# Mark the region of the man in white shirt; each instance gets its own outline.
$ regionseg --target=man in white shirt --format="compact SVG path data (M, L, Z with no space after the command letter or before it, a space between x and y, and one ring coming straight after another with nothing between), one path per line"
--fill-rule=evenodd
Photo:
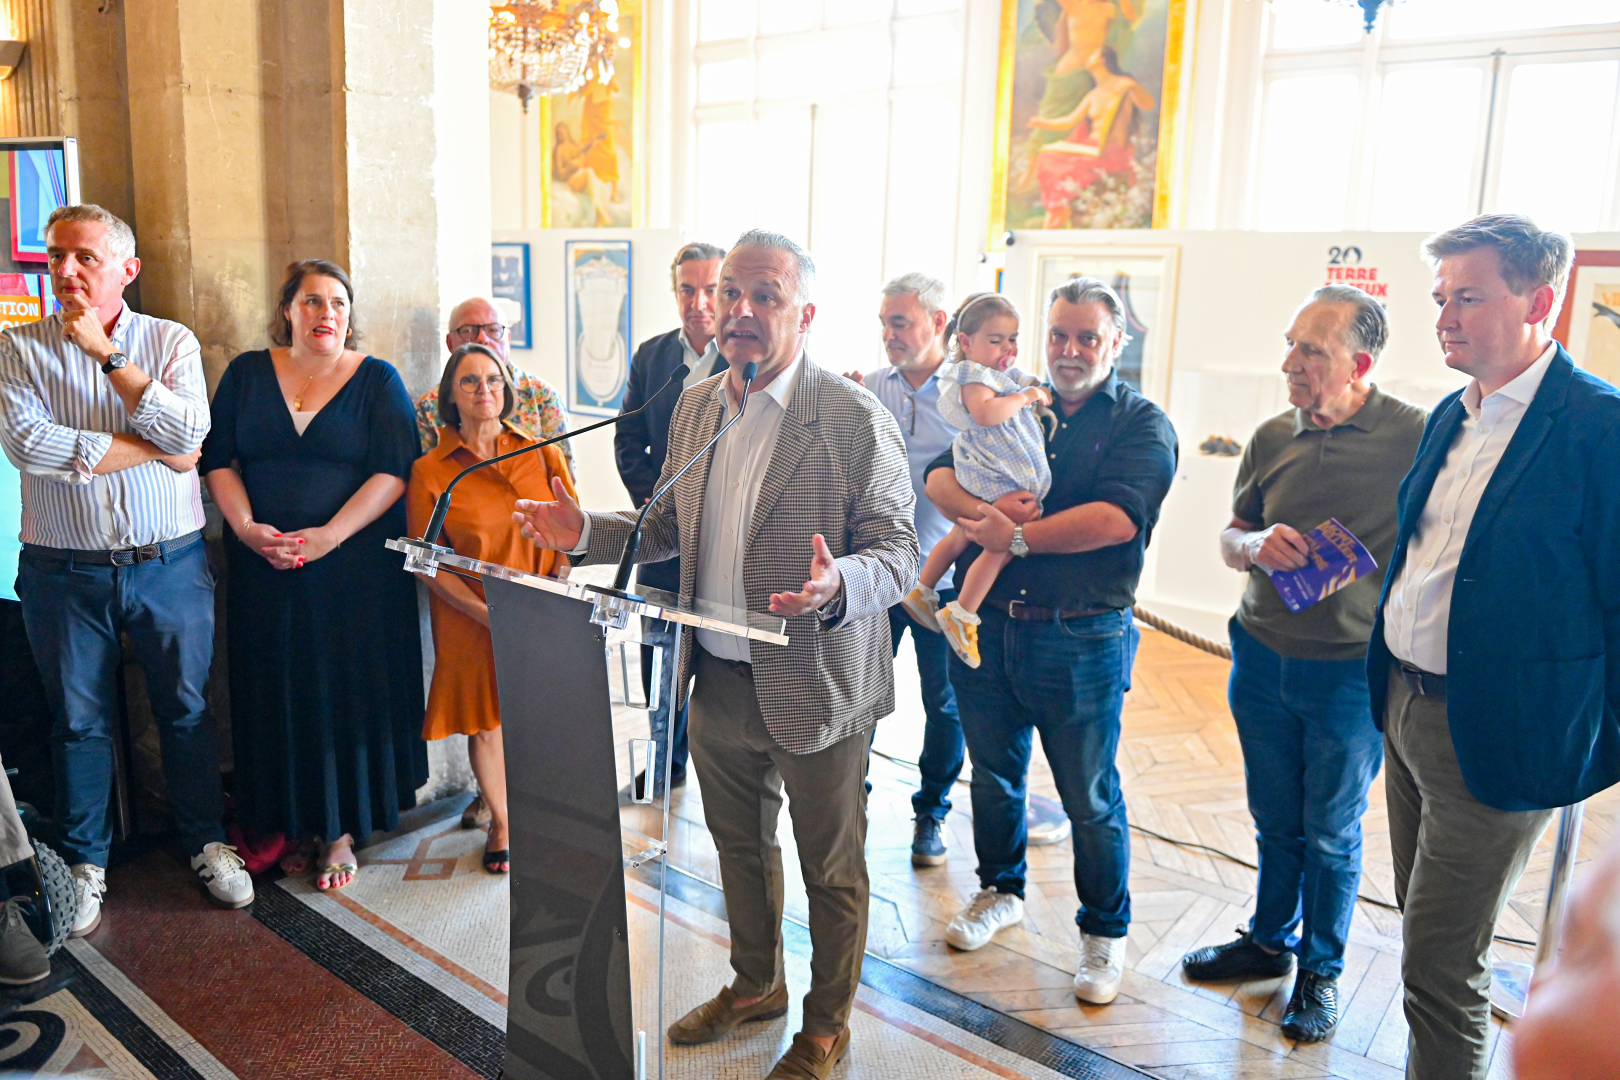
M23 474L23 510L18 588L25 624L52 711L59 837L79 893L73 936L86 936L99 926L112 830L108 810L115 765L111 719L118 711L117 671L122 661L121 635L126 635L143 670L160 740L168 794L187 854L214 904L235 908L253 902L251 879L224 838L216 731L204 691L213 654L214 590L200 531L204 522L196 463L211 422L198 341L187 327L130 311L121 295L140 270L129 225L97 205L58 207L47 220L47 253L59 314L0 332L0 446Z
M1483 1080L1487 1065L1489 953L1494 927L1555 807L1575 803L1620 780L1620 470L1620 391L1575 367L1546 329L1558 312L1572 260L1571 240L1517 215L1486 215L1428 239L1422 249L1433 268L1438 337L1447 364L1472 378L1434 410L1400 495L1399 532L1367 658L1373 713L1385 732L1387 801L1397 900L1403 911L1405 1010L1411 1034L1406 1075L1419 1080Z
M783 958L781 850L775 834L785 788L805 882L813 953L801 1029L767 1080L825 1080L849 1046L849 1015L859 985L870 892L865 859L865 775L871 729L895 704L888 610L916 584L919 556L905 446L894 418L872 395L807 360L803 347L813 318L813 264L806 252L784 237L755 230L739 239L722 266L716 324L727 373L698 383L682 395L671 420L664 481L696 457L697 462L648 513L640 554L649 562L681 554L680 595L785 617L788 646L772 646L700 630L682 651L681 689L695 673L690 712L690 750L702 789L706 820L718 850L730 928L733 983L669 1027L670 1040L691 1045L722 1038L743 1022L778 1018L789 1008ZM517 518L537 545L578 555L577 565L618 561L632 532L634 514L583 513L557 484L558 502L519 501ZM707 455L700 450L741 408L742 416ZM757 364L757 378L742 410L743 370Z

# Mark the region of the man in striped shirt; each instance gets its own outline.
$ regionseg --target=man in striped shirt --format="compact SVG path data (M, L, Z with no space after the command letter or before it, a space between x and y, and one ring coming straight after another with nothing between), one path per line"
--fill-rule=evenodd
M224 838L221 823L223 797L215 729L204 692L213 650L213 581L202 542L203 514L196 463L211 420L198 342L188 328L130 311L121 295L140 270L128 225L97 205L58 207L46 228L49 269L62 312L0 333L0 446L22 473L22 552L17 586L25 624L53 713L59 832L80 896L73 934L84 937L98 926L112 829L108 813L114 766L111 718L118 712L117 677L125 633L143 670L161 744L169 798L188 855L211 899L222 907L243 907L253 900L251 879Z

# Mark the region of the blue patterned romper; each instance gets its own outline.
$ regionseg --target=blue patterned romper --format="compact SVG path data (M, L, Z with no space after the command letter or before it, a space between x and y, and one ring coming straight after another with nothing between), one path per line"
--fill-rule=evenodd
M954 471L958 482L968 492L989 503L1016 491L1028 491L1043 501L1052 483L1046 452L1045 430L1032 407L1025 407L1007 421L988 428L977 423L962 402L962 385L981 382L1002 396L1039 384L1039 380L1012 367L1004 373L969 360L943 366L939 371L939 412L944 421L961 430L953 442Z

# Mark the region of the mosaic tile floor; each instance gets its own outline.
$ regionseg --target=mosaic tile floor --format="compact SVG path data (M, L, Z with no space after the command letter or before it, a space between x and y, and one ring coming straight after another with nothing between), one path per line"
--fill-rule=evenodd
M450 801L414 812L405 832L361 850L362 874L341 894L319 894L304 880L261 881L253 908L224 913L210 908L174 854L155 850L113 870L102 929L58 955L53 981L25 996L0 990L0 1075L203 1080L362 1077L462 1080L499 1077L505 1042L508 880L481 871L482 832L457 828L461 803ZM1398 921L1375 905L1359 905L1345 979L1346 1017L1332 1044L1296 1047L1280 1036L1276 1022L1292 980L1202 988L1180 978L1176 961L1187 948L1224 938L1253 906L1253 871L1199 852L1139 835L1133 839L1133 923L1124 993L1112 1007L1079 1007L1069 990L1076 945L1070 844L1032 850L1028 920L976 954L954 953L941 942L944 923L975 887L967 790L958 787L947 866L916 872L907 857L914 754L922 724L906 651L897 672L902 707L878 731L868 852L874 891L870 947L855 1016L853 1050L834 1076L875 1080L1156 1076L1172 1080L1399 1078L1406 1034L1400 1008ZM1241 760L1222 692L1225 666L1156 635L1147 635L1127 708L1120 761L1133 823L1252 858L1252 833L1242 796ZM657 925L656 866L627 876L637 1026L650 1034L728 981L727 924L696 780L675 800L667 934L667 1007L661 1022L651 992ZM787 1016L706 1048L664 1048L670 1080L763 1077L798 1026L798 998ZM1518 936L1534 935L1548 859L1537 855L1499 930ZM1366 893L1379 898L1390 890L1380 791L1367 814ZM1583 858L1612 832L1620 791L1591 802ZM800 923L788 923L789 984L800 995L807 984L808 939ZM783 816L790 921L805 917L789 823ZM1510 1077L1505 1030L1493 1025L1492 1078ZM619 742L644 731L644 712L615 708ZM625 824L655 832L640 808L625 808ZM1033 787L1051 795L1050 777L1038 755Z

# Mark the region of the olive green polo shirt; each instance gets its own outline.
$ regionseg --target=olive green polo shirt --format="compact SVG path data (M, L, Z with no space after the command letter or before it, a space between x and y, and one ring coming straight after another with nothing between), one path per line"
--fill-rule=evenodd
M1290 613L1265 571L1253 568L1236 618L1243 629L1264 645L1285 657L1321 660L1351 660L1365 655L1385 574L1397 537L1398 487L1413 463L1427 417L1425 409L1387 395L1374 386L1362 408L1345 422L1326 430L1318 426L1304 409L1291 409L1262 423L1244 450L1235 486L1233 516L1266 529L1281 522L1303 533L1334 517L1362 542L1379 565L1377 570L1301 612Z

